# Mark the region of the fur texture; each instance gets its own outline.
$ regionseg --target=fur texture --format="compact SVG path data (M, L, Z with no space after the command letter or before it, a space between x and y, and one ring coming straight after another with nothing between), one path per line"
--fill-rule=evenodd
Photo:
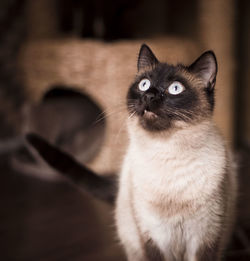
M122 169L120 180L116 212L116 222L120 239L125 248L129 260L153 260L148 253L148 242L151 242L165 260L220 260L224 248L231 229L236 195L236 180L231 157L227 151L223 140L211 119L214 101L214 88L217 70L216 58L212 52L206 52L189 67L181 65L175 66L159 63L147 46L143 45L140 52L138 62L139 73L131 87L128 94L128 106L130 113L128 124L130 143ZM185 87L184 92L177 95L169 94L168 87L175 81L181 82ZM150 87L145 91L141 91L138 87L141 80L147 78L150 82ZM156 260L162 260L161 256Z
M131 136L131 143L124 164L119 186L120 190L117 202L116 216L118 232L131 260L145 260L144 246L148 240L152 240L167 260L205 260L198 257L203 248L212 249L216 246L216 256L218 261L224 247L224 243L228 236L232 221L236 188L235 176L223 142L214 125L209 121L171 133L162 134L157 137L142 130L138 131L138 123L135 119L131 124L136 130ZM131 253L133 249L138 257Z

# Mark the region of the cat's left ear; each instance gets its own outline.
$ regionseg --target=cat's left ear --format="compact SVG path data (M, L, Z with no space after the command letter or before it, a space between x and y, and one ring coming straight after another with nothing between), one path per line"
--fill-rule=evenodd
M142 44L142 46L141 46L138 58L138 62L137 65L138 71L142 71L140 70L150 67L148 68L153 68L155 65L159 63L159 62L152 51L146 44Z
M213 51L208 51L204 53L197 59L197 60L188 67L189 71L190 71L195 74L202 79L206 87L210 89L213 89L215 85L217 72L217 62L216 57Z

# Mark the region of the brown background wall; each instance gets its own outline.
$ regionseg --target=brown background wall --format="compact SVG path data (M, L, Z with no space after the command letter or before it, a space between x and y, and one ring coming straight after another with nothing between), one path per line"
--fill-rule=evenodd
M250 2L246 0L239 1L235 0L175 0L143 0L84 0L35 0L2 0L0 4L0 88L0 139L4 140L19 133L22 125L22 109L24 104L31 106L38 103L45 92L55 84L60 84L78 87L106 110L107 114L115 109L118 103L122 103L126 94L126 90L136 70L136 58L140 44L146 40L162 61L189 63L207 49L213 49L218 57L219 67L217 86L217 99L215 118L229 144L241 149L240 179L241 183L239 206L239 216L232 245L227 252L227 260L249 260L249 247L250 209L248 205L250 180L249 181L250 111L250 70L250 31ZM98 202L66 183L60 182L51 183L30 177L12 169L8 163L12 155L10 153L0 157L1 182L0 195L3 212L0 216L0 237L1 259L6 260L93 260L122 260L123 256L121 250L115 241L112 216L112 209ZM105 144L90 166L101 173L118 170L126 144L126 130L122 128L125 111L106 118L107 130ZM101 84L104 88L100 92L98 89ZM107 90L113 95L104 95Z

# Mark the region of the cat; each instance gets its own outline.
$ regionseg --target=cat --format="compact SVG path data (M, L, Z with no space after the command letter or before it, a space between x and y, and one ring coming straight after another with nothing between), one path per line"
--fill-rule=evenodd
M82 187L99 198L115 204L115 220L118 236L129 261L155 260L160 261L189 260L221 260L230 236L233 224L237 192L237 182L235 166L232 156L212 119L214 104L214 96L217 71L217 63L215 55L212 51L205 52L189 66L179 64L175 66L159 62L155 55L147 45L143 44L140 49L137 66L138 70L134 83L130 87L127 94L129 144L124 160L118 182L112 177L99 176L77 162L71 157L39 136L32 134L26 135L27 142L52 166L77 185Z

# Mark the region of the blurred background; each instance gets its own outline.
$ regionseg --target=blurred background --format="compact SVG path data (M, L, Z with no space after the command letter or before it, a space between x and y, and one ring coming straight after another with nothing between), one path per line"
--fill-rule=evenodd
M0 169L1 173L0 192L1 211L0 218L0 238L1 260L94 260L125 260L116 238L112 216L113 208L103 203L99 202L57 177L54 172L33 153L23 146L23 135L28 132L38 133L102 175L118 172L127 141L126 129L124 123L126 116L124 103L127 89L136 72L136 61L140 45L145 42L152 48L159 60L174 63L182 62L188 64L195 60L204 50L212 49L216 53L219 67L216 89L216 98L215 119L229 146L234 149L239 168L240 189L237 219L232 242L227 251L225 260L250 260L250 116L250 47L250 2L246 0L153 0L17 0L0 0Z

